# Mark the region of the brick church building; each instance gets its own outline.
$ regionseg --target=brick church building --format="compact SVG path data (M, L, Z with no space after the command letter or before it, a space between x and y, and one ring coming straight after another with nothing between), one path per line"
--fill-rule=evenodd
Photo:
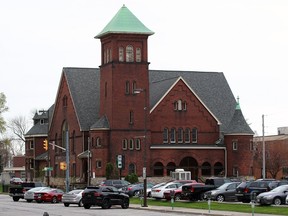
M60 163L66 160L66 152L57 145L65 149L69 144L69 168L71 177L79 178L84 182L88 180L88 176L105 177L106 163L116 164L117 155L123 155L123 161L122 177L132 172L142 177L143 167L146 167L147 176L169 176L170 172L180 167L191 172L193 179L203 176L253 176L253 154L252 150L253 132L245 120L240 108L239 101L235 99L225 77L222 72L149 70L148 51L148 37L154 34L124 5L107 25L95 38L101 41L101 65L97 68L63 68L58 90L54 104L49 110L49 117L45 116L49 121L49 129L48 136L49 142L56 144L54 149L50 144L48 151L43 153L49 154L49 166L53 167L52 177L65 177L65 172L60 169ZM28 144L36 133L35 126L27 134ZM30 164L31 158L27 158L26 163Z

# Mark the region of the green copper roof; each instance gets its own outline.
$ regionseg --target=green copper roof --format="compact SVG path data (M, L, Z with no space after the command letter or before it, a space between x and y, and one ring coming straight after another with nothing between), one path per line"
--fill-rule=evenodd
M124 4L117 13L112 19L99 34L94 37L96 38L100 38L107 34L116 33L136 34L140 34L151 35L155 33L150 30L134 15Z

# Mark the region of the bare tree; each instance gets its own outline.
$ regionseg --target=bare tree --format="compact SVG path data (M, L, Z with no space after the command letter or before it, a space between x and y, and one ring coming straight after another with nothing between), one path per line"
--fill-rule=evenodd
M3 117L2 118L2 113L3 113L7 111L8 111L8 107L6 105L6 95L5 97L4 93L0 92L0 134L2 134L5 130L6 129L5 126L6 123Z
M267 155L268 163L266 163L266 168L268 173L269 172L272 178L276 178L277 175L281 170L284 164L283 163L285 160L285 158L283 158L281 153L279 152L274 151L270 151Z

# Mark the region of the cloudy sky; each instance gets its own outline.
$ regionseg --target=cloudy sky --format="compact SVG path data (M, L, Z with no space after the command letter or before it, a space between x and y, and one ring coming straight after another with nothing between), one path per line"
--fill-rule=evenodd
M265 135L277 134L277 128L288 126L288 101L287 97L288 69L288 0L197 0L158 1L152 0L102 0L51 0L47 1L31 0L14 0L8 1L0 0L0 91L6 95L9 111L3 116L7 120L20 115L30 118L36 109L46 109L54 103L63 67L98 67L100 63L100 41L94 38L105 26L124 4L150 29L156 33L149 38L149 53L150 69L167 70L182 70L223 72L235 97L240 97L240 105L243 113L251 127L258 135L262 135L262 114L265 119Z

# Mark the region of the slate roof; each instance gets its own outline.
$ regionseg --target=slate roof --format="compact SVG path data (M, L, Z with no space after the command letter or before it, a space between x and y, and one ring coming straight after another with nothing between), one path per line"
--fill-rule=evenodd
M238 133L247 133L248 131L252 131L242 115L243 119L239 122L238 120L233 118L235 110L237 103L234 97L226 79L222 72L209 72L187 71L149 70L150 94L150 109L154 107L157 103L175 82L180 76L198 96L202 101L217 118L221 123L220 130L225 133L228 132L238 131ZM105 128L109 128L109 122L107 118L99 115L100 95L100 72L99 68L64 68L63 71L67 80L81 130L86 131L90 129Z
M40 123L40 119L46 119L48 118L48 114L47 112L42 114L41 115L36 112L33 118L34 122L34 124L30 129L25 135L25 137L43 136L47 136L48 130L48 124L42 124ZM53 105L48 109L49 111L49 122L51 122L52 115L54 110L54 105Z
M135 15L124 5L123 5L112 19L104 28L95 38L100 38L108 34L113 33L138 34L151 35L155 33L146 27Z

